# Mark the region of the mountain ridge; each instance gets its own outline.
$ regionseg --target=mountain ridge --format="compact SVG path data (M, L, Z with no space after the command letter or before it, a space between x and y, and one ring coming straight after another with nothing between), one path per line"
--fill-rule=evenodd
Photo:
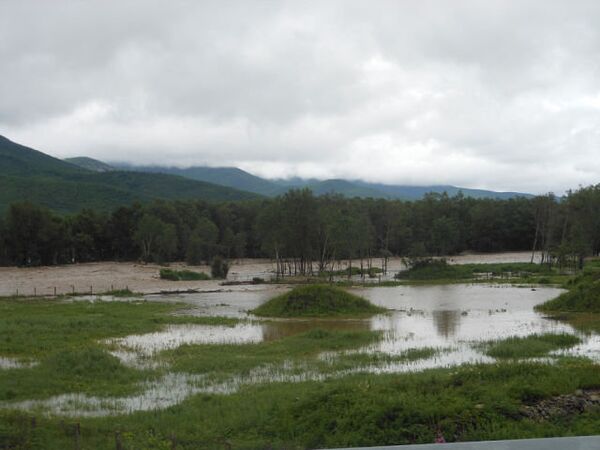
M12 203L23 201L30 201L63 213L75 212L86 207L103 210L109 210L136 202L147 202L158 200L198 199L208 201L226 201L259 199L259 195L215 184L167 174L153 174L137 172L115 171L100 172L89 170L51 156L37 150L14 142L0 135L0 214Z
M111 166L99 160L88 157L82 156L78 157L66 158L63 160L69 163L85 169L97 172L103 172L114 171L118 169Z
M349 197L377 198L405 200L418 200L428 193L446 194L453 196L460 192L467 197L507 199L517 197L533 198L533 194L516 192L504 192L473 188L466 188L449 185L427 185L423 186L403 185L392 185L381 183L372 183L360 180L332 179L321 180L315 179L304 179L296 177L288 179L267 179L259 177L236 167L220 167L194 166L186 168L168 167L155 165L151 166L146 165L140 166L125 164L111 163L116 167L137 171L145 171L153 173L169 173L191 178L200 181L206 181L252 192L271 197L283 194L293 188L310 188L316 195L339 194Z

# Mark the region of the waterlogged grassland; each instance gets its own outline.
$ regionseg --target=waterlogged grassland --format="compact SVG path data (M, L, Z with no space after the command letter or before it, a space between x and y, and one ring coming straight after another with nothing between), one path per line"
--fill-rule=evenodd
M488 356L498 359L514 359L539 357L548 355L551 351L573 347L577 344L581 343L581 339L575 335L565 334L535 334L524 337L513 337L498 341L494 341L483 344L482 347Z
M426 360L447 351L443 348L412 348L397 354L361 352L382 338L382 332L364 330L344 331L317 328L275 340L249 344L189 344L161 351L154 356L163 366L142 370L128 367L108 352L107 339L158 331L171 324L227 325L233 327L240 322L234 319L174 316L184 305L154 303L137 300L122 302L88 302L36 299L0 299L0 355L39 361L36 367L0 370L0 402L11 402L73 392L110 397L139 393L142 380L157 380L168 372L205 376L217 384L240 377L250 382L239 383L227 394L197 393L169 408L96 418L47 416L38 412L21 412L0 408L0 447L54 449L75 448L114 449L118 440L122 449L147 448L161 449L316 448L432 442L439 427L448 441L595 434L600 426L600 410L591 410L538 422L521 414L523 406L580 389L600 389L599 366L584 358L557 356L554 365L521 361L526 357L547 355L551 350L571 345L578 338L546 335L490 343L488 351L509 348L497 355L499 363L427 370L416 373L376 375L355 369ZM600 321L582 315L579 320L589 331L598 330ZM324 375L318 378L301 378L307 372ZM275 376L282 371L296 380ZM32 413L36 416L35 428L31 424Z
M580 280L577 280L569 286L569 291L561 295L555 299L545 303L537 307L538 310L544 312L579 312L600 313L600 279L591 276L587 276Z
M449 264L444 260L423 260L410 269L398 273L395 278L402 283L419 285L424 284L447 284L473 282L522 284L562 285L572 278L571 274L562 272L558 269L545 265L530 263L484 263L462 264Z
M0 299L0 356L36 362L35 367L24 369L18 368L0 371L0 400L15 400L46 397L66 392L80 392L98 395L123 395L137 391L139 382L154 379L158 374L154 372L135 370L125 366L115 357L108 353L107 347L100 342L105 339L155 331L167 324L190 323L232 325L236 320L221 318L206 318L170 315L184 306L140 301L114 302L65 302L63 299Z
M565 359L555 365L506 363L465 367L458 369L437 369L414 374L369 376L357 375L319 382L277 383L245 387L232 395L196 395L179 405L166 410L133 414L128 416L78 420L81 448L114 449L117 431L123 449L145 448L162 449L216 449L313 448L384 445L433 442L438 426L448 441L460 441L596 434L600 420L600 412L596 410L539 422L524 417L521 413L522 406L579 389L599 388L597 367L584 360ZM30 426L31 417L3 412L0 416L2 438L14 448L64 449L74 447L76 440L74 420L65 422L57 418L38 417L35 429Z
M226 376L247 374L253 369L261 367L272 367L274 371L287 362L291 362L300 367L309 367L320 369L336 370L341 367L323 364L319 357L322 352L334 352L347 350L364 346L374 342L380 337L380 333L371 331L331 331L319 329L314 329L303 333L278 340L251 345L185 345L163 354L164 360L170 363L173 370L188 373L210 374L214 378L222 378Z

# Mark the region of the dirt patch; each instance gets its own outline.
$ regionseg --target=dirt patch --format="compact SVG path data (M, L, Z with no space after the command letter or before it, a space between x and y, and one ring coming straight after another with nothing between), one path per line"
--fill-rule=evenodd
M148 293L219 289L220 280L194 281L172 281L160 279L159 271L162 266L151 264L141 264L126 262L100 262L57 266L28 268L0 267L0 296L20 295L29 296L35 295L44 296L67 294L74 292L84 294L105 292L110 290L127 288L135 292ZM269 260L246 260L234 260L228 279L234 281L247 281L255 277L270 278L273 266ZM201 272L210 273L210 268L206 266L187 266L182 263L173 263L168 266L175 269L185 269Z
M539 421L550 420L556 418L577 415L595 408L600 408L600 390L577 390L575 393L558 396L543 400L534 405L528 406L524 406L521 411L523 415L534 420Z

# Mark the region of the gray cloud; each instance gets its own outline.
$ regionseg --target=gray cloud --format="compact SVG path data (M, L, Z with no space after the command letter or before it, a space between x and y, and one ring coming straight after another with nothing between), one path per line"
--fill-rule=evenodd
M0 134L60 157L84 154L106 160L179 165L236 165L258 174L273 177L289 175L356 178L393 183L451 183L471 187L539 192L563 190L599 181L600 107L600 3L593 1L355 1L302 2L248 1L59 1L0 1Z

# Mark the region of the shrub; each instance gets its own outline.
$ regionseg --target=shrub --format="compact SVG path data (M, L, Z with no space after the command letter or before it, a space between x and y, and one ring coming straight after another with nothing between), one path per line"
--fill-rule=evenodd
M219 256L216 256L213 260L211 264L211 274L213 278L218 279L226 279L229 269L229 263L225 260Z

